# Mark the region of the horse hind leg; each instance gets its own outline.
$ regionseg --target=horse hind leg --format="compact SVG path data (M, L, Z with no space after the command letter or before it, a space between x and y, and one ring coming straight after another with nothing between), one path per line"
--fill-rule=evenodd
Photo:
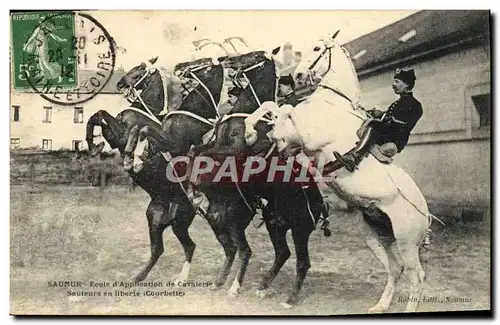
M133 278L133 282L139 282L145 279L164 251L163 236L164 229L169 225L169 220L167 208L165 207L163 203L156 201L151 201L146 212L148 222L150 241L151 255L145 267L140 271L138 275Z
M214 212L209 210L207 214L207 220L216 236L216 237L219 242L223 247L225 254L225 260L222 267L217 276L214 283L211 287L212 290L216 290L220 288L226 281L235 258L237 250L237 247L233 241L231 237L229 227L227 227L227 220L226 220L228 216L224 213Z
M233 241L237 242L238 250L238 254L240 262L240 267L234 280L228 292L228 295L233 296L238 295L247 269L252 252L245 235L245 229L249 222L244 225L238 225L237 228L232 231L233 237ZM252 216L249 217L248 221L250 221Z
M275 251L275 258L272 267L266 272L264 274L262 278L261 283L256 293L259 297L263 298L268 295L268 290L270 285L283 266L289 258L291 254L287 243L286 234L288 229L278 221L273 211L270 211L264 207L263 213L266 226L268 232Z
M174 281L175 284L184 283L188 278L191 264L196 245L190 236L188 230L195 216L195 212L190 205L180 205L172 202L170 213L171 214L170 218L173 220L172 225L172 229L174 234L178 239L183 247L185 255L185 260L183 264L182 269Z
M427 215L422 213L413 206L406 201L400 198L388 206L384 208L391 217L392 225L396 242L404 267L408 274L410 282L410 289L408 300L405 312L415 312L421 299L422 290L422 286L425 280L425 273L421 265L419 253L420 246L428 229L428 219Z
M292 228L292 237L293 237L296 254L296 279L294 283L292 293L284 304L282 302L282 306L286 308L291 308L297 302L300 291L302 287L303 282L311 265L309 257L308 244L309 238L312 231L312 228L309 229L302 226L296 226Z
M381 236L376 233L368 223L364 220L363 222L365 235L365 240L367 245L384 266L387 273L387 282L383 293L376 305L369 309L369 313L377 313L387 311L393 298L395 291L397 282L403 270L403 268L398 265L398 261L392 249L392 245L394 242L394 237L390 236Z

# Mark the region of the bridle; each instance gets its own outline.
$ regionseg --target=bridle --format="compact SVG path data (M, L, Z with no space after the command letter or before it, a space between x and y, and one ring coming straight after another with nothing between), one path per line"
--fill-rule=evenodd
M125 98L131 103L139 101L140 103L151 117L156 120L157 119L148 105L144 101L138 88L142 84L144 83L147 78L157 71L157 68L152 64L147 61L143 63L147 66L146 67L144 74L132 85L129 88L125 93ZM212 94L209 90L207 86L196 76L195 72L205 69L210 67L210 64L200 65L194 68L187 68L180 72L178 75L181 79L187 75L191 77L199 83L205 89L208 94L210 98L210 102L206 99L204 95L200 93L195 86L194 90L198 92L201 97L209 104L213 106L216 113L217 117L219 117L217 110L217 104L216 104ZM184 89L186 87L183 85Z
M329 72L331 68L332 51L333 45L329 46L328 46L324 40L322 40L325 45L325 47L323 51L320 54L311 64L308 68L309 73L323 57L324 56L326 52L328 52L329 58L328 63L328 67L326 72L325 73L325 74Z
M214 98L212 94L209 90L205 83L204 83L196 76L195 72L211 67L211 65L209 64L203 64L205 65L200 65L193 68L188 67L182 71L178 74L178 77L183 78L187 76L191 77L192 78L198 82L205 90L208 94L210 99L209 103L203 95L194 86L193 90L197 92L201 97L206 100L208 104L212 105L215 111L217 117L219 117L219 114L217 110L218 104L216 103Z
M248 72L261 67L265 64L265 62L267 61L263 60L243 70L239 70L234 74L233 81L244 91L249 95L255 99L259 107L260 107L262 103L257 95L253 86L249 78L247 77L246 72ZM247 93L246 87L244 87L239 79L240 74L243 77L247 83L247 87L250 88L251 94Z
M145 72L134 85L131 85L124 95L127 100L131 103L135 102L138 100L150 116L156 119L155 115L152 112L150 108L146 104L142 98L141 93L137 88L140 85L150 76L157 71L156 67L147 61L143 63L147 66L146 67Z
M332 49L335 45L328 45L323 39L322 41L325 45L324 49L316 59L312 62L308 68L308 78L312 84L313 83L313 79L312 70L324 56L328 51L328 67L325 73L324 72L325 76L331 69L332 65ZM320 83L319 86L320 87L330 90L348 101L352 104L353 104L352 100L346 95L341 91L335 88ZM346 50L342 47L345 53Z

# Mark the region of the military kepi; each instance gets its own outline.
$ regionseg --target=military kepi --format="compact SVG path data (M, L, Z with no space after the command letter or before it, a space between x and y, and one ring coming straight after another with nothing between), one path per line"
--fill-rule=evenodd
M416 78L415 73L413 69L397 69L395 75L394 74L394 79L398 79L404 82L410 86L411 89L414 86Z
M284 75L286 76L281 76L279 79L279 84L287 85L290 86L294 87L295 85L293 78L291 75Z

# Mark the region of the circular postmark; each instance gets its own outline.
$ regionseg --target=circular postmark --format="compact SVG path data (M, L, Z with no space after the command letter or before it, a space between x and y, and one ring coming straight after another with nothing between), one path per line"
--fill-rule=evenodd
M90 100L102 91L112 77L116 61L115 46L114 41L102 24L89 14L76 12L57 12L40 17L35 29L23 46L22 52L23 72L25 81L35 92L48 101L56 104L69 106L79 104Z

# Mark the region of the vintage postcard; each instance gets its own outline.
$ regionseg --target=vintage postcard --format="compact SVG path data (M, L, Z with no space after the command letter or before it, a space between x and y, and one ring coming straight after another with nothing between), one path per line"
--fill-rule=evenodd
M373 315L457 312L466 315L491 315L491 76L490 11L481 10L353 11L10 11L10 314L15 315Z

